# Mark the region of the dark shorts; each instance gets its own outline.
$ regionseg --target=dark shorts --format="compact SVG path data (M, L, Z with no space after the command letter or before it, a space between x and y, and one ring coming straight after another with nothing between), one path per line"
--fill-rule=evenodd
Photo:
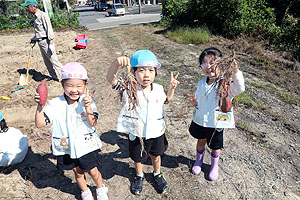
M212 149L222 149L223 147L223 133L224 129L223 128L220 132L214 128L209 128L201 126L192 121L192 122L189 128L189 131L192 136L197 139L206 139L208 147ZM214 132L214 135L212 139L211 138L213 134ZM210 142L211 139L211 144Z
M100 150L96 150L94 151L89 153L77 159L72 159L71 160L70 155L66 154L66 155L57 156L57 168L60 170L70 170L78 166L79 166L80 169L85 170L90 170L94 168L99 166L99 154Z
M167 150L168 144L165 134L163 134L163 135L157 138L153 138L145 140L143 138L144 146L145 151L142 153L142 157L141 154L141 145L139 137L136 137L135 140L131 141L129 138L129 153L132 160L136 162L142 162L142 163L146 161L149 155L150 154L154 156L158 156L163 155L163 153Z

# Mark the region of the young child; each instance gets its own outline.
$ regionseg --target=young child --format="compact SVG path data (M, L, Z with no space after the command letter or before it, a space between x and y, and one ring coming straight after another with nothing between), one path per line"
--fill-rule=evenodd
M95 127L97 122L98 112L94 101L90 95L87 87L88 81L87 70L79 63L73 62L67 64L63 67L61 72L62 78L62 85L64 92L64 94L49 101L48 105L44 107L40 104L40 97L38 93L35 94L35 100L38 104L35 119L36 128L40 128L44 126L48 123L52 123L52 150L54 155L57 156L57 166L59 170L68 170L72 169L75 175L76 182L81 190L81 196L83 200L93 200L92 193L88 187L85 178L85 171L91 176L97 187L96 192L98 200L107 200L108 198L107 194L108 188L103 185L101 173L98 170L98 154L101 144L97 131ZM83 94L85 90L87 94Z
M1 112L0 113L0 172L5 169L9 166L14 165L23 161L27 153L28 147L28 141L26 136L22 134L20 130L13 127L8 127L6 122Z
M116 59L111 65L107 73L107 81L112 84L113 88L120 92L122 96L122 108L121 108L117 124L117 131L129 133L129 151L131 159L134 161L136 172L133 182L131 184L131 192L134 194L140 194L142 191L144 177L143 168L143 163L147 160L148 156L151 158L154 171L153 173L157 191L161 193L167 192L168 186L166 180L161 172L161 157L167 148L167 140L165 134L165 127L164 104L169 103L173 97L175 89L180 82L176 80L179 74L174 77L171 71L171 76L170 85L166 95L162 86L153 82L161 65L153 53L148 50L140 50L135 52L130 60L128 57L123 56ZM128 75L128 80L123 81L121 77L119 79L115 77L119 67L127 67L131 65L132 68Z
M233 109L231 108L229 112L223 113L219 107L220 94L224 94L224 90L228 91L231 98L242 93L245 90L243 74L238 68L238 63L236 59L232 58L223 59L221 51L212 47L204 50L199 57L200 66L206 77L198 82L196 93L192 96L189 95L191 104L195 106L192 122L189 128L189 131L192 136L197 139L197 154L196 161L192 168L192 172L197 175L201 172L201 168L205 151L205 145L208 144L208 147L212 149L211 156L211 166L208 178L212 181L218 179L218 162L220 154L220 151L223 147L223 132L224 128L234 128L235 124L234 120Z

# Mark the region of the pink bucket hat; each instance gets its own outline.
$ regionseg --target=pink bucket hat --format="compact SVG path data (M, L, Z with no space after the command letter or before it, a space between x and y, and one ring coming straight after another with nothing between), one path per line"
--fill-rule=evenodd
M62 80L67 79L75 79L88 80L87 72L85 68L80 64L76 62L70 62L72 63L68 63L64 66L63 67L61 71L61 76Z

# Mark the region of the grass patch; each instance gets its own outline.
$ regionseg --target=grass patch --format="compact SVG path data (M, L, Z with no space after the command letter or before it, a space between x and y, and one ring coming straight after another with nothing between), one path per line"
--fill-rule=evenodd
M269 90L268 91L271 93L275 95L281 100L289 104L300 105L300 99L296 94L286 91L279 89L272 84L270 83L252 83L250 84L257 88Z
M190 28L186 27L184 28L180 28L173 30L167 31L166 36L168 38L178 43L183 44L202 44L207 43L212 36L208 29L202 28Z
M236 95L236 99L240 105L241 105L241 104L251 108L261 109L265 109L265 107L262 102L258 101L255 101L251 99L249 95L245 92L241 94L237 96Z

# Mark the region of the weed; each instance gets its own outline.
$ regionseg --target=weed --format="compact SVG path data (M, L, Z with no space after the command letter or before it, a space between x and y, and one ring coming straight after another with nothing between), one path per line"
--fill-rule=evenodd
M202 44L207 43L212 36L208 29L204 28L190 28L184 27L186 28L180 28L173 30L171 30L166 33L166 37L178 43L183 44Z
M251 99L249 95L248 95L246 91L245 92L237 96L236 97L237 100L239 104L241 104L251 108L251 107L253 108L260 109L264 110L265 108L265 107L261 101L257 100L255 101Z

